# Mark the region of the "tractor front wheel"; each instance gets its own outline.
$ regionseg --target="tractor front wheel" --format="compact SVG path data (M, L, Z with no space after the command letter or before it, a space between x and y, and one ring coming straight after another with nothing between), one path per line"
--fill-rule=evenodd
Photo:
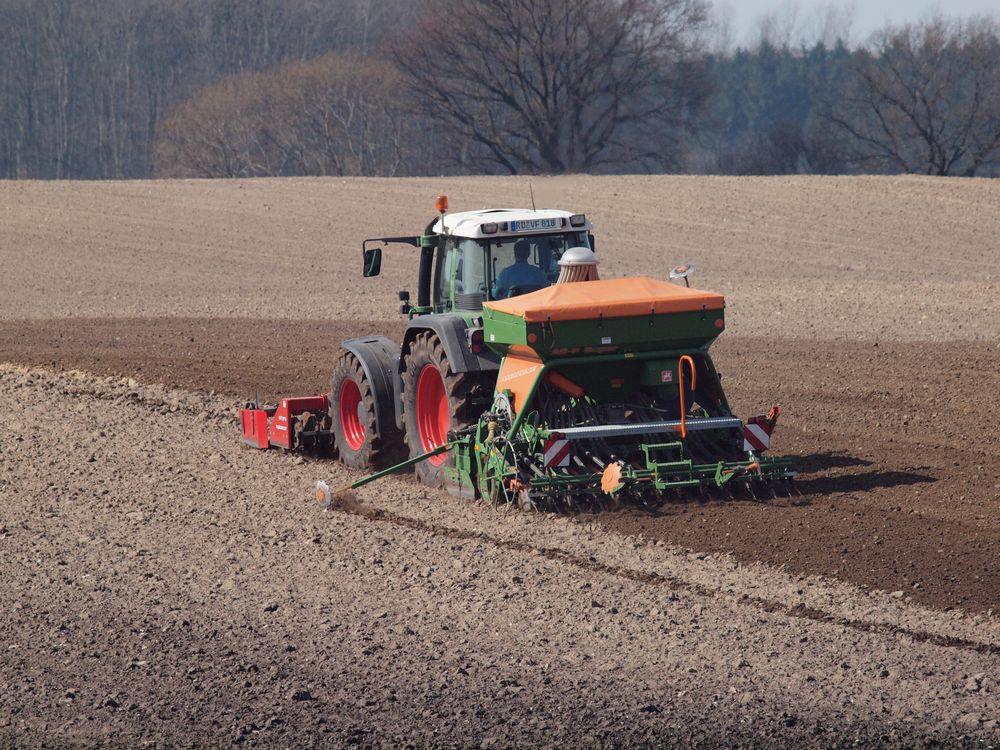
M341 351L332 378L330 398L330 415L334 436L334 443L341 461L352 468L368 470L376 467L380 455L383 451L384 437L378 433L376 418L376 405L373 391L356 356L348 351Z

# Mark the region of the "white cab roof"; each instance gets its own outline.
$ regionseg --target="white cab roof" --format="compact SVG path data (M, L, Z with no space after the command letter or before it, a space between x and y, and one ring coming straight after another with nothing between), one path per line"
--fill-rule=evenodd
M498 236L517 236L523 234L556 233L587 231L592 230L592 223L587 219L582 226L570 226L569 218L575 214L567 211L552 209L537 209L502 208L450 213L444 215L444 228L440 218L433 224L433 232L440 234L445 227L448 233L455 236L469 238L478 238ZM517 223L548 219L557 221L557 226L534 228L529 224L527 228L517 229ZM485 223L498 223L498 231L488 234L483 233L481 227Z

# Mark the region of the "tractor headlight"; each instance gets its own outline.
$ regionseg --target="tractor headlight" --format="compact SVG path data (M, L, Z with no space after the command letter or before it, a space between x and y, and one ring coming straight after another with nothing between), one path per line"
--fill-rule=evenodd
M571 226L576 227L583 227L586 223L586 218L585 214L576 214L569 217L569 221Z

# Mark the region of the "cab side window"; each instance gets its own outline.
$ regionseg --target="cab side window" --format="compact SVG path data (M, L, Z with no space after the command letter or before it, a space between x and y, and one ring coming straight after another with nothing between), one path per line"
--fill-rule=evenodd
M435 312L447 312L451 310L452 294L451 284L455 274L455 269L458 263L458 248L454 238L445 238L443 250L439 250L435 271L435 297L434 304Z
M439 251L435 280L435 312L449 312L454 309L472 311L480 309L486 297L486 288L485 247L476 239L447 237L444 241L443 250Z

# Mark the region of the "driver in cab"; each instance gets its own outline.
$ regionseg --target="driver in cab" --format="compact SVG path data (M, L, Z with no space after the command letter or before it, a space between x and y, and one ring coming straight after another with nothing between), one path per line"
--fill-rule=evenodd
M518 240L514 246L515 262L500 272L495 280L491 293L492 299L503 299L508 297L513 287L519 287L521 292L532 291L549 286L549 282L542 270L528 262L530 254L530 243L526 240Z

